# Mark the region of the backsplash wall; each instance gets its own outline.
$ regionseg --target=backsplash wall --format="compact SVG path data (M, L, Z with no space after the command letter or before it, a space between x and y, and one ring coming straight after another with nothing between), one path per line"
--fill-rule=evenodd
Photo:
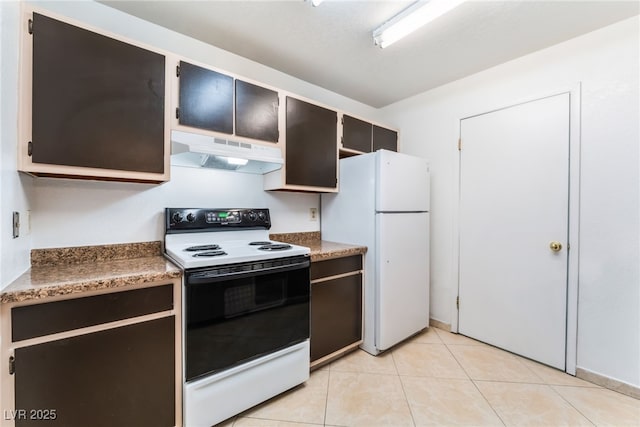
M217 207L221 208L248 207L265 207L271 210L273 232L319 231L319 221L309 221L309 208L318 208L319 198L318 194L264 192L262 175L256 175L218 170L171 166L171 181L161 185L50 179L35 179L31 220L32 243L34 248L43 248L160 240L164 237L164 207Z

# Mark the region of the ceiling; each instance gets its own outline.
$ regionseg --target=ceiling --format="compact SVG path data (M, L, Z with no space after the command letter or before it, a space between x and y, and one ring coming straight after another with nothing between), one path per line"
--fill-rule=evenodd
M273 1L219 0L200 1L176 0L152 1L105 0L100 2L122 11L208 43L371 106L381 107L433 88L638 14L640 10L640 2L635 0L619 1L560 1L518 0L496 1L473 0L466 3L386 49L381 49L373 44L372 31L413 2L407 1L326 0L316 8L304 0Z

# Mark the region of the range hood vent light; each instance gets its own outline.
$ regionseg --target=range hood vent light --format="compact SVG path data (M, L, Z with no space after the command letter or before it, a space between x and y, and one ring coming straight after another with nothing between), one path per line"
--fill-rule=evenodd
M175 166L181 166L201 168L211 168L257 174L263 174L280 169L284 163L280 148L222 139L209 136L173 130L171 134L172 149L171 164Z

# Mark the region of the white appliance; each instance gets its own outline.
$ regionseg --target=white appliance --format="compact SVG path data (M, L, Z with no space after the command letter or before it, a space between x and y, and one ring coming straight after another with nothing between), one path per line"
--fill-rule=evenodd
M363 245L369 247L365 257L364 296L364 335L362 348L373 355L378 354L428 326L429 318L429 217L430 183L429 164L425 159L385 150L351 157L340 160L339 194L323 194L321 198L321 234L323 240Z
M211 168L258 174L265 174L282 168L284 162L280 148L217 138L211 136L172 130L171 135L172 146L171 151L171 164L175 166L182 166L200 168Z
M210 427L309 379L310 348L309 344L310 310L309 248L269 240L270 216L268 209L166 208L166 213L165 255L183 269L183 425L190 427Z

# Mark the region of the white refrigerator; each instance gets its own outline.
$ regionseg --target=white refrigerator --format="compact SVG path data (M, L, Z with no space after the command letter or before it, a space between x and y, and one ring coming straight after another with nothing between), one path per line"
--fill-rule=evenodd
M364 272L364 328L362 349L375 355L391 347L428 326L429 318L429 215L430 185L429 164L425 159L385 150L375 152L341 159L339 165L339 193L321 195L321 234L323 240L363 245L368 247L365 257Z

